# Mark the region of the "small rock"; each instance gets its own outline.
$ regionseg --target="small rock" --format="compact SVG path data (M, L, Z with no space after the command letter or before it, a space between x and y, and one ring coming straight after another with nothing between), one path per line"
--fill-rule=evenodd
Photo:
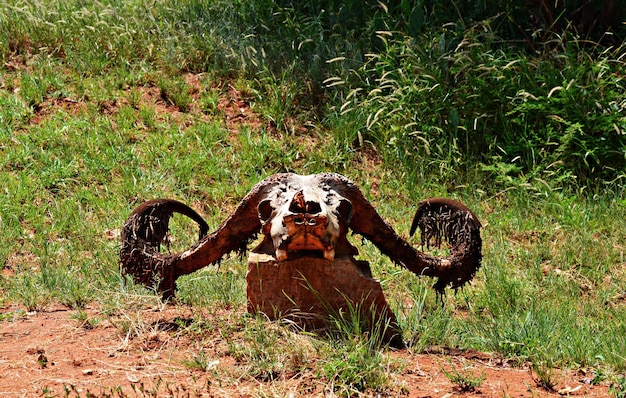
M576 387L573 387L567 386L564 388L559 390L558 393L561 395L567 395L569 396L570 394L575 392L581 389L583 387L580 385Z

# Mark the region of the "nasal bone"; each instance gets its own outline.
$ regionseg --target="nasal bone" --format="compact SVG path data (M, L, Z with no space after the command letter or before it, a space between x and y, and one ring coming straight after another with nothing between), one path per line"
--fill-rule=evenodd
M289 210L294 213L300 213L310 215L316 215L322 212L322 207L318 195L312 195L310 192L306 194L303 190L299 190L294 196L289 206Z

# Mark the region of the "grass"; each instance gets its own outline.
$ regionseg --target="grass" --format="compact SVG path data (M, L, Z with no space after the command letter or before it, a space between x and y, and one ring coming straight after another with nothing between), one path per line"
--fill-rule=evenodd
M622 376L619 380L612 383L611 384L609 388L609 392L612 397L617 398L622 398L626 396L626 377Z
M444 374L457 389L462 392L473 392L481 386L486 377L484 374L476 375L476 371L469 368L464 365L461 370L450 361L448 365L452 368L449 371L443 368L441 369Z
M81 313L87 305L99 304L123 335L150 333L152 329L133 310L160 302L156 295L123 279L118 269L119 229L131 210L145 199L170 196L191 204L216 228L254 184L271 173L286 171L305 173L336 171L351 177L366 193L386 220L405 236L418 200L434 195L462 199L483 221L484 263L473 284L438 303L430 283L392 266L371 244L355 242L381 282L413 352L435 344L489 351L518 362L538 363L536 373L550 385L552 367L593 368L614 376L626 371L626 321L625 198L619 183L623 178L623 81L615 70L624 64L614 51L592 59L570 48L557 67L547 57L510 62L520 54L484 47L477 32L467 32L462 50L450 51L451 31L415 47L407 36L379 32L377 53L359 60L360 41L345 42L335 35L322 42L312 38L319 20L300 21L298 15L256 2L204 4L204 1L156 1L148 2L4 2L0 10L0 238L9 244L0 245L0 305L17 304L32 312L57 303L77 311L75 319L88 328L101 321ZM240 373L268 382L284 374L314 374L337 394L350 395L371 391L399 391L392 378L399 367L369 342L348 337L336 344L297 338L283 327L245 318L228 339L228 352L245 364ZM230 257L219 269L209 268L180 279L179 303L213 311L241 312L245 305L243 260ZM279 35L300 38L286 45L264 30L263 24L248 24L255 14L262 23L279 15L290 17ZM197 233L183 220L174 219L173 251L188 247ZM209 371L213 360L201 349L187 366ZM624 381L615 376L612 394L623 397ZM22 316L17 312L0 314L0 322L10 322ZM510 140L509 130L524 137L526 147ZM243 115L232 115L232 103L245 107ZM479 381L461 371L458 382ZM593 116L593 127L575 123ZM288 352L279 350L284 339L293 346ZM518 80L533 85L523 93ZM207 327L198 319L194 328ZM475 159L477 149L486 155Z

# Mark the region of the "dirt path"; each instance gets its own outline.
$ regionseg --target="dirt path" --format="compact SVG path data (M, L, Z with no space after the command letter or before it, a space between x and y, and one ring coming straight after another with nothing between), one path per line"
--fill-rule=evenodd
M328 391L322 380L316 380L313 374L286 375L272 382L262 382L249 377L233 377L234 359L225 354L211 358L205 371L189 366L189 361L198 351L197 342L177 329L177 320L191 316L189 308L170 306L141 312L148 326L142 335L132 332L132 319L114 321L108 316L93 327L83 322L75 311L58 308L43 312L26 314L15 308L0 309L5 320L0 322L0 396L22 397L49 396L71 397L102 396L118 397L257 396L325 396ZM441 354L412 354L407 351L391 352L391 357L404 363L402 372L396 376L398 384L404 386L396 393L411 397L450 397L458 395L469 397L527 397L560 396L569 396L604 397L608 396L607 385L586 385L584 375L557 370L559 381L553 393L540 388L527 367L515 368L491 355L483 353L440 350ZM474 392L464 392L449 379L454 369L486 378ZM97 319L101 315L96 309L87 309L83 314L89 319ZM7 313L24 315L12 320L6 320Z

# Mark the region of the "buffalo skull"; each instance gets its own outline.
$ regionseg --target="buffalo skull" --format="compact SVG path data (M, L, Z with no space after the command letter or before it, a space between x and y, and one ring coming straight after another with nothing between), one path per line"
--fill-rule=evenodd
M229 252L245 253L249 242L261 232L264 239L253 251L272 255L279 261L298 256L318 257L332 260L336 257L357 255L358 251L346 238L350 230L370 241L395 263L419 276L438 277L434 287L438 293L443 293L446 287L458 288L473 278L481 263L482 243L480 233L481 224L473 213L461 203L450 199L434 198L420 201L410 229L410 236L419 228L422 235L422 246L432 243L439 244L443 238L450 245L450 254L446 257L432 256L414 248L385 222L355 184L343 176L335 173L324 173L305 176L289 173L271 175L254 186L231 215L213 232L208 235L208 225L196 212L183 203L169 199L158 199L145 202L133 211L123 226L120 256L123 272L132 275L136 282L156 288L165 298L174 295L176 278L220 261ZM173 213L185 214L199 224L200 240L189 249L181 253L167 254L160 253L160 246L168 240L168 222Z

